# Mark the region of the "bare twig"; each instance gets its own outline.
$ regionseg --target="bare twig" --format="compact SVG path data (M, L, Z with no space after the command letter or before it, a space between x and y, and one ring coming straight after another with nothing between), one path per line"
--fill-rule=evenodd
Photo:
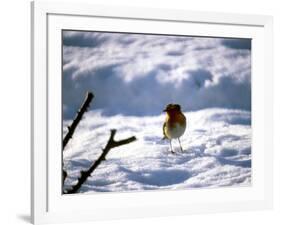
M63 151L68 142L72 137L78 124L82 118L84 113L86 112L90 104L90 103L94 97L93 93L89 92L87 92L85 99L80 109L80 110L77 111L77 114L71 125L72 126L68 126L68 132L64 138L63 141ZM63 169L62 178L62 179L63 184L67 176L67 172L64 170Z
M76 117L73 121L71 125L72 126L68 126L68 132L64 138L63 141L63 151L65 147L70 139L71 139L78 124L82 118L84 113L86 112L90 104L90 103L94 97L93 93L89 92L88 91L85 99L80 109L81 110L78 110Z
M111 130L111 134L107 144L105 148L103 150L101 155L100 156L87 171L80 171L81 175L79 179L78 177L78 181L76 185L72 186L72 188L64 193L68 194L77 193L77 192L80 188L82 185L92 173L99 165L105 158L109 151L113 148L123 145L128 144L136 140L136 137L134 136L131 137L123 140L117 141L114 140L114 137L116 133L116 131L115 129Z

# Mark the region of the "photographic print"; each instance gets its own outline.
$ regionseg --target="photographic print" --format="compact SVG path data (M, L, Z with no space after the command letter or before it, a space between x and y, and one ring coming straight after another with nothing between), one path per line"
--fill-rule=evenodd
M62 156L62 177L63 185L62 190L64 194L164 190L178 190L200 188L240 187L251 185L251 45L251 39L220 37L208 37L156 34L127 33L92 31L62 30Z

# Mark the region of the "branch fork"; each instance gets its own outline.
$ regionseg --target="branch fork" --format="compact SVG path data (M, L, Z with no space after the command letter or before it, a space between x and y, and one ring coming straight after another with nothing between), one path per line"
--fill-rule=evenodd
M118 147L122 145L128 144L136 140L137 140L135 136L133 136L129 138L118 141L115 141L114 138L117 131L115 130L117 129L112 129L111 132L111 134L106 146L102 151L102 153L99 157L92 165L87 171L82 171L80 172L80 176L78 179L78 181L71 189L64 192L66 194L71 194L76 193L91 175L94 170L98 167L100 163L106 159L106 156L112 148Z

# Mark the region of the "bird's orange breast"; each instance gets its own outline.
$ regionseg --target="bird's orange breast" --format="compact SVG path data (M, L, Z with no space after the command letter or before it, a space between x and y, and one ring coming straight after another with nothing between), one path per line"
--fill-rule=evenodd
M166 121L165 121L163 130L164 132L165 137L166 137L169 139L173 139L181 137L184 133L186 128L186 119L184 115L180 112L176 112L178 113L167 113Z
M169 126L173 127L176 124L180 124L181 126L185 126L186 124L186 119L184 115L185 114L180 113L182 112L178 112L176 113L168 114L166 118L166 123L170 125Z

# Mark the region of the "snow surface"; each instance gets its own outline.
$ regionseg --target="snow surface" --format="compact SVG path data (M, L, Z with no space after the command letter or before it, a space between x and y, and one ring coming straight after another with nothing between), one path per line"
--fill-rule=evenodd
M215 108L211 108L185 113L188 123L186 133L180 138L185 153L181 153L177 141L173 139L173 146L177 153L171 154L169 148L169 142L162 139L162 126L165 115L141 117L118 115L108 117L103 115L101 111L91 111L85 114L85 118L79 124L73 137L68 144L64 152L64 166L68 174L64 188L67 189L76 183L81 170L87 170L94 161L99 157L109 138L111 129L117 129L115 140L125 139L134 135L138 138L135 142L112 149L106 158L82 186L79 192L112 192L169 189L177 189L230 186L247 186L251 184L251 115L250 111ZM64 134L71 121L65 120L63 126Z

